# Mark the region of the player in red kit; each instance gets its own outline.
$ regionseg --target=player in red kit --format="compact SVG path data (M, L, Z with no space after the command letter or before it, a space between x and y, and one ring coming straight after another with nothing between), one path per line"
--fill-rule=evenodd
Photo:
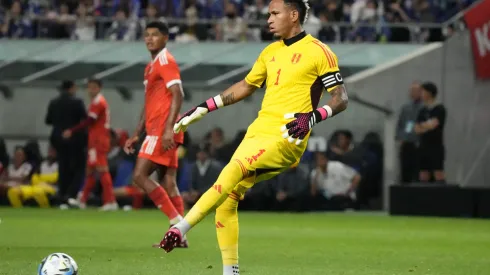
M177 149L178 145L183 143L183 134L174 134L173 125L177 119L183 99L183 94L179 68L174 58L165 47L168 40L168 27L163 22L152 22L146 26L144 37L147 48L151 54L152 60L147 66L144 73L145 97L145 103L140 122L133 136L126 142L125 150L128 154L134 152L134 144L138 142L142 131L146 130L146 136L141 146L134 172L134 182L147 193L156 206L169 218L171 226L181 220L184 213L184 205L176 184L176 173L178 165L178 156ZM163 187L149 177L158 168L163 175ZM186 241L180 247L187 247Z
M110 122L109 107L107 101L101 93L102 84L100 80L94 79L88 80L88 91L91 101L88 112L88 118L76 126L63 132L63 138L70 138L74 132L88 127L89 133L87 165L87 172L86 181L83 190L82 196L79 201L69 200L69 205L85 208L88 197L95 186L97 178L99 178L102 186L103 194L103 205L100 209L106 211L117 210L118 206L114 196L112 179L109 173L107 155L110 148Z

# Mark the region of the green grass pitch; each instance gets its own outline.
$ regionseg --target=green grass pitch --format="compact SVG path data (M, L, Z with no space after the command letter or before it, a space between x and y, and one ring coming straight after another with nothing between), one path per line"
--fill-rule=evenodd
M334 275L392 275L415 274L454 275L490 275L490 220L391 217L381 214L365 214L349 213L331 214L325 213L297 214L253 213L241 212L240 217L240 259L241 273L247 275L319 274ZM168 227L168 221L160 212L153 210L126 212L101 213L93 210L75 211L0 208L0 275L34 275L41 259L50 253L63 252L70 254L78 262L80 275L199 275L222 275L221 261L215 233L214 218L209 217L189 233L190 249L177 249L166 255L162 250L151 248L151 243L158 242Z

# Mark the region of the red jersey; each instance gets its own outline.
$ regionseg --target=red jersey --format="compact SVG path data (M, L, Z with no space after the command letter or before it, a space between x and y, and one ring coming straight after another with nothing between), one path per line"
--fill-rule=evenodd
M144 76L145 92L145 127L148 136L162 136L165 128L171 105L173 96L171 92L168 88L176 84L181 84L180 71L174 58L165 47L146 67ZM183 132L174 135L174 139L176 143L183 144Z
M89 133L89 148L109 149L110 143L110 118L109 107L107 102L103 95L99 93L92 101L89 107L88 116L96 120L88 127Z

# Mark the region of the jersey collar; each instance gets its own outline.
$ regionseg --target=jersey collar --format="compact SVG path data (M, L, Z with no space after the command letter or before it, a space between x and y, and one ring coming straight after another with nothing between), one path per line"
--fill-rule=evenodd
M306 37L306 32L304 31L295 36L287 39L283 39L283 41L286 46L290 46L295 43L299 41L305 37Z
M100 92L93 98L92 102L97 103L101 100L101 96L102 96Z
M166 49L166 47L164 47L155 57L152 62L152 63L156 63L154 62L159 59L160 56L165 55Z

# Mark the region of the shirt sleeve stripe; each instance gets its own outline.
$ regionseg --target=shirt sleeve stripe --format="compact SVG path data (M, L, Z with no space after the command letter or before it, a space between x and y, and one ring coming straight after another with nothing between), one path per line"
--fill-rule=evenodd
M165 65L169 64L168 59L166 54L167 54L165 50L162 50L161 54L160 52L159 60L161 65Z
M314 43L320 47L323 51L327 58L329 65L331 68L335 68L336 66L335 58L332 56L331 52L324 47L321 43L317 41L313 41L313 43Z
M335 56L331 50L323 44L321 44L321 45L329 55L332 60L334 67L337 67L338 66Z
M178 84L182 85L182 81L179 79L176 79L172 80L168 82L167 81L166 87L169 88L174 85L177 84Z
M246 80L247 84L254 86L258 88L261 88L261 85L258 85L249 80L246 76L245 78L245 82Z

